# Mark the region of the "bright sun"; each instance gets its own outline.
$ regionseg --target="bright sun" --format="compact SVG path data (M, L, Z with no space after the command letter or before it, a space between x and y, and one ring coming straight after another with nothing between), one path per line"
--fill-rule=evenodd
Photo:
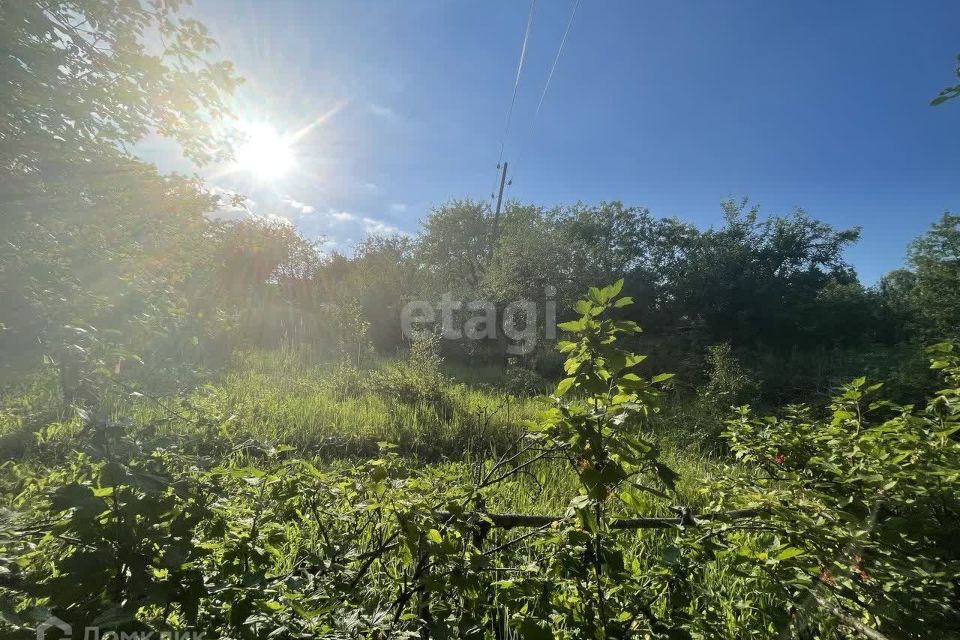
M236 149L236 160L237 168L246 171L259 180L274 180L282 177L292 169L296 162L295 154L290 140L281 135L271 126L264 124L245 126L244 131L247 139Z

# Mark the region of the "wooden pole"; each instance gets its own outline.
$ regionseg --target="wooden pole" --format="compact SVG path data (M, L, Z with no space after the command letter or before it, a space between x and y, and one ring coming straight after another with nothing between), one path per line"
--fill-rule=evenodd
M488 249L488 263L491 258L497 240L499 219L500 215L502 202L506 179L508 163L504 162L502 166L499 186L499 190L495 210L491 234Z

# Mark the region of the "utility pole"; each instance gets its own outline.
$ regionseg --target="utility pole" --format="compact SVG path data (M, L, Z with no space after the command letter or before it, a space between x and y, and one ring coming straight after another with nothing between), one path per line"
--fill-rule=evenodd
M488 262L491 257L497 239L498 229L498 225L506 179L508 163L504 162L502 166L499 187L499 191L497 199L491 235L488 250Z
M487 269L491 267L493 253L497 240L499 219L506 180L508 163L504 162L501 168L501 174L499 184L499 189L489 243L487 257ZM502 358L502 367L506 367L508 354L504 331L497 331L497 342ZM504 305L498 302L495 306L496 321L499 327L503 327L502 320L504 317Z

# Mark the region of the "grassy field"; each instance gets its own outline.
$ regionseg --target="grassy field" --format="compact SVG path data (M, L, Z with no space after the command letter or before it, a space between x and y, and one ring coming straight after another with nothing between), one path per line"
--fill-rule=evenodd
M390 378L409 377L412 374L403 362L383 361L360 370L347 364L316 362L311 357L289 351L238 353L233 362L185 394L172 391L156 380L119 383L103 398L99 411L104 420L127 425L130 429L153 442L176 443L186 451L221 455L246 444L291 446L299 453L325 461L375 456L382 441L396 445L400 454L415 464L479 465L494 458L523 431L522 421L531 419L550 403L545 397L510 391L508 383L493 384L503 373L497 369L442 368L431 374L423 389L397 390L383 384L384 372L396 373ZM61 439L65 445L78 436L82 420L70 410L61 410L56 378L52 370L9 390L0 400L0 452L7 458L49 454ZM672 438L660 440L665 448L663 455L681 469L681 487L688 504L696 503L696 488L716 464L692 447L681 450ZM547 493L566 487L548 465L540 470ZM167 392L150 391L151 383Z
M523 432L522 421L533 417L549 403L546 399L491 384L501 372L494 370L444 369L428 382L431 393L405 395L379 385L381 375L399 365L388 360L362 370L344 364L312 362L310 357L287 351L240 353L229 366L185 394L149 392L149 383L132 381L105 396L100 411L104 419L120 424L152 443L177 446L193 453L221 456L244 447L290 445L297 453L328 463L341 459L360 459L376 455L381 441L395 444L400 455L416 466L447 465L462 468L466 480L471 467L487 463ZM68 410L61 410L55 377L51 371L8 391L0 405L0 449L5 457L52 462L58 453L70 450L81 436L82 420ZM532 485L519 492L509 488L493 499L505 509L547 513L564 507L575 485L562 466L541 464L527 480ZM686 504L697 504L698 488L716 463L693 450L681 451L668 444L663 456L681 472L680 490ZM397 375L409 375L404 368Z
M300 477L292 491L310 492L351 477L387 443L395 446L398 477L406 477L405 468L418 471L417 491L440 501L456 500L457 486L470 487L524 430L522 423L547 406L548 400L476 380L496 380L489 372L444 370L407 361L382 362L359 371L348 365L316 362L301 354L280 351L238 354L230 365L187 392L151 392L145 381L129 381L106 396L96 418L60 412L54 376L39 376L4 396L0 416L0 450L7 461L2 478L5 508L22 512L51 488L81 474L76 452L86 450L91 420L112 424L144 452L159 447L190 463L188 474L249 480L283 467L285 459L300 458L319 471L316 481ZM258 525L264 498L243 484L218 485L220 507L234 514L239 528L254 523L279 541L267 576L295 572L301 559L329 542L323 518L303 520L280 506L291 500L278 493ZM762 611L777 607L755 580L742 581L732 559L719 559L697 567L698 598L689 603L690 612L707 607L726 637L741 637L743 629L765 628ZM562 515L581 485L567 464L542 461L483 492L488 511ZM632 515L671 515L675 506L702 507L715 480L744 470L675 443L683 438L661 439L661 458L680 475L671 501L640 492ZM639 576L668 572L664 559L676 553L675 530L618 533L629 541L626 561ZM400 551L385 555L372 566L357 608L373 612L402 578L411 558ZM511 551L508 570L522 576L525 566L544 551L535 538ZM369 494L358 494L339 516L343 536L350 537L350 523L360 517L350 509L373 503ZM494 548L518 534L493 530L485 543ZM281 588L274 597L279 603L296 598ZM357 545L375 545L372 539L357 537Z

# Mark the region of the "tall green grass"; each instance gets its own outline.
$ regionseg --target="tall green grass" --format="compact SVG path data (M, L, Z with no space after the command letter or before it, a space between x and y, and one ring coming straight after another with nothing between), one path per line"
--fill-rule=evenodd
M258 448L284 444L293 447L292 455L302 456L330 469L342 463L339 459L377 455L379 441L391 442L410 463L448 483L453 476L466 487L523 433L522 420L534 417L546 401L511 391L509 384L496 384L495 372L448 371L431 380L420 395L398 395L389 385L411 373L402 362L376 362L363 369L316 360L312 355L291 351L237 353L232 362L201 385L178 394L170 391L173 385L159 385L164 391L155 393L147 379L129 379L108 389L91 418L121 424L136 439L200 454L212 464L229 459L231 464L257 464ZM60 406L56 375L40 375L1 396L0 434L17 437L21 449L4 451L4 456L26 458L38 467L56 464L58 458L84 445L84 421ZM561 515L581 485L567 464L543 461L485 491L486 508L492 511ZM682 439L660 439L663 460L680 474L673 504L652 494L638 493L641 511L649 515L670 515L675 506L701 507L713 478L740 471L682 444ZM710 601L709 606L722 607L728 622L729 637L737 637L743 618L754 614L737 609L736 603L768 597L744 583L742 596L733 561L722 560L703 566L701 580L725 596ZM619 532L630 539L628 561L654 569L671 550L676 531ZM490 549L523 532L492 530L487 541ZM532 542L519 547L520 557L541 553ZM383 571L400 571L399 559L384 560ZM299 526L296 534L312 539L319 535L309 527Z

